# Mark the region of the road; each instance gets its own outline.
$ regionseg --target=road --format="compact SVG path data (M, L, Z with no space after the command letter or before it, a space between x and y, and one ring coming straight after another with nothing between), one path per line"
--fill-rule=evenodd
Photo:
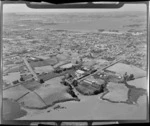
M34 77L34 79L38 81L39 80L37 75L36 74L33 70L32 68L25 57L23 59L25 64Z
M84 77L79 78L78 81L84 80L86 78L99 72L117 63L121 61L122 59L114 61L113 62L102 68L96 69L98 70L93 73Z
M85 76L85 77L82 77L78 79L78 81L84 80L86 78L92 75L93 75L125 59L128 54L130 54L131 52L129 52L125 54L125 52L123 52L121 53L120 56L118 55L118 57L116 59L106 66L102 68L97 69L97 71L95 71L95 72L89 75ZM122 53L123 53L123 54ZM122 54L122 55L121 54Z

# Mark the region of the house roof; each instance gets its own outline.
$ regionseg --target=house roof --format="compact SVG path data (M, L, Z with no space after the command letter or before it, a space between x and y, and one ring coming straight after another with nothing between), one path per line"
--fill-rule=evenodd
M81 70L77 70L76 73L81 74L83 74L85 72Z
M69 68L73 66L73 64L71 63L66 64L59 67L61 68Z

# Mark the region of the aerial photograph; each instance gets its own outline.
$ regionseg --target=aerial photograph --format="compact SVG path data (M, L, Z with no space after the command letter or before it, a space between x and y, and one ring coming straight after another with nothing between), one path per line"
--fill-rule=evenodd
M51 9L53 10L37 9L37 10L29 8L25 5L12 5L10 4L3 7L3 34L2 38L3 42L2 47L2 54L3 70L2 77L3 81L2 118L5 120L147 120L148 91L147 70L147 24L146 5L125 5L117 10L113 9L108 10L100 9Z

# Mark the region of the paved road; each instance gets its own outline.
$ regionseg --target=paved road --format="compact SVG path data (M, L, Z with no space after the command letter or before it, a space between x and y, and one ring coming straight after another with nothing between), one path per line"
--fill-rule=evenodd
M25 57L23 59L25 64L34 77L36 81L37 79L38 81L38 76L36 74L33 70L32 68Z

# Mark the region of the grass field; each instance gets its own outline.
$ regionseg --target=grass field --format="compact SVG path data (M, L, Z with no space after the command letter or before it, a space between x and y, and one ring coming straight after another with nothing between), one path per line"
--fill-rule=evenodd
M18 103L13 101L9 99L4 99L3 102L2 119L5 120L13 120L13 119L25 116L27 113L26 111L22 110Z
M123 63L118 63L114 65L106 69L106 70L113 71L122 75L126 74L125 73L126 71L128 75L133 74L134 74L134 77L137 78L145 77L146 75L146 71L143 70L139 68L132 65L128 65Z
M38 62L31 61L30 63L31 67L35 68L33 67L39 67L51 65L55 65L57 63L57 59L53 59L55 58L51 59L46 59L42 61L36 61Z
M137 88L141 88L147 90L148 88L147 78L145 77L141 78L140 78L130 81L127 82L129 85L134 86Z
M17 100L29 92L31 92L29 90L25 88L21 85L16 85L18 86L14 86L9 88L5 90L3 90L3 98L14 99L12 100Z
M39 88L35 89L32 93L30 93L21 99L20 98L19 103L20 103L24 104L22 105L28 108L41 109L43 109L53 105L56 103L61 102L72 100L77 100L74 98L68 93L69 87L65 86L60 83L62 77L57 77L52 79L44 82L46 83L44 84Z
M107 86L108 92L104 95L102 96L104 97L100 97L104 100L106 100L118 103L121 102L126 102L128 98L128 91L129 89L124 85L126 84L121 84L110 82L109 82Z
M94 85L90 84L89 84L85 82L80 82L80 84L78 84L78 86L76 88L77 91L84 95L93 95L97 93L94 93L100 91L100 87L101 89L100 85L96 85L92 84Z

